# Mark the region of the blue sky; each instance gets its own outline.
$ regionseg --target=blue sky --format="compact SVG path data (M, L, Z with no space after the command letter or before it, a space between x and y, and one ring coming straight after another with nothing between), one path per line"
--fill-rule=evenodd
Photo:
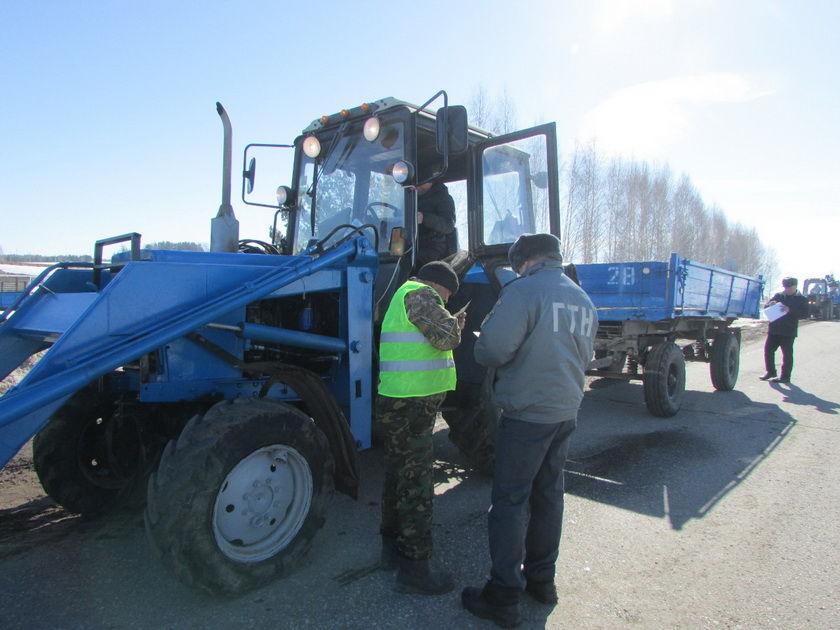
M838 123L840 3L827 0L612 0L521 2L352 3L93 1L0 2L0 245L6 253L90 253L94 239L135 231L145 240L209 240L209 222L220 204L221 126L213 105L220 100L233 118L235 171L247 141L289 142L315 117L387 95L418 103L443 87L454 102L467 104L480 86L492 97L506 91L515 102L520 126L557 120L561 150L568 152L577 140L595 139L601 151L669 165L675 174L688 173L708 205L717 204L731 219L757 228L765 244L776 249L781 273L803 277L840 271L836 242L840 236L840 127ZM243 237L266 238L271 212L233 202Z

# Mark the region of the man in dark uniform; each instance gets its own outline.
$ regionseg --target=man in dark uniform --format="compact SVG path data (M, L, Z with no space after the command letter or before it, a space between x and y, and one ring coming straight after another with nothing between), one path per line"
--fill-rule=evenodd
M438 180L432 180L416 187L418 198L418 210L417 214L418 230L418 239L416 255L416 267L421 267L429 262L444 259L455 251L454 235L456 220L454 202L444 183Z
M394 588L400 592L432 595L448 592L455 586L452 577L447 571L431 570L433 497L433 430L437 413L448 391L456 389L456 373L452 350L460 344L465 315L453 316L444 307L446 300L460 288L457 275L447 263L437 261L425 265L395 292L383 321L380 343L380 376L376 409L385 444L385 464L380 531L382 538L382 569L399 569Z
M516 627L522 620L518 602L523 590L540 603L556 604L555 568L561 534L564 486L563 469L583 394L585 368L592 358L598 320L596 311L587 294L564 274L559 240L551 234L522 234L509 250L510 264L519 277L505 286L497 303L484 320L474 350L476 361L495 370L492 399L503 410L496 436L496 457L488 525L491 566L490 580L482 587L467 587L462 593L463 606L475 616L490 619L502 627Z
M808 299L797 290L798 280L792 277L787 277L782 280L783 291L776 294L765 304L765 308L780 303L786 314L769 323L767 337L764 350L766 372L760 379L775 382L786 383L790 382L793 365L793 345L798 332L798 320L808 317L809 311ZM782 357L781 376L777 377L775 362L775 353L779 347L782 351Z

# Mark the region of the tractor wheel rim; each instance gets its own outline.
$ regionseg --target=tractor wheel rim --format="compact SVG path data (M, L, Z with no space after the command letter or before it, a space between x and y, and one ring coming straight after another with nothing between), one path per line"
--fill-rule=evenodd
M221 485L215 501L213 516L213 528L216 541L222 553L230 559L240 562L257 562L270 558L290 544L301 528L309 512L313 493L312 473L306 459L294 448L280 444L260 448L244 458L230 471Z

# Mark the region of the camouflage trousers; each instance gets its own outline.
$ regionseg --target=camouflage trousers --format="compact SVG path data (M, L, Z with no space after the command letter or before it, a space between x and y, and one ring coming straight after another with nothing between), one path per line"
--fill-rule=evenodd
M425 397L405 398L378 397L376 405L377 419L383 436L385 449L385 469L382 498L382 511L380 529L381 535L395 538L398 551L401 555L413 559L428 559L432 556L433 480L433 431L436 415L445 397L445 393Z

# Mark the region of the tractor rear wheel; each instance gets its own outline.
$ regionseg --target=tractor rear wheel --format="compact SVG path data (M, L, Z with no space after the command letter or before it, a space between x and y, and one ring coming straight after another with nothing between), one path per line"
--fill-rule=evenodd
M661 417L669 417L675 415L679 410L685 387L685 362L683 354L677 345L672 342L664 342L655 346L648 352L644 365L644 374L643 378L645 401L649 410L653 415Z
M445 410L442 415L449 426L449 439L461 452L473 468L488 476L493 474L495 459L495 435L501 411L490 403L489 375L482 384L475 383L459 382L454 395L456 407Z
M323 526L329 497L332 493L334 465L328 441L312 419L298 409L277 401L240 399L217 404L203 416L194 416L177 440L167 444L158 469L149 480L145 519L148 538L163 564L183 583L216 596L235 596L265 584L297 568L308 551L318 530Z
M118 413L116 403L110 398L89 387L78 392L56 412L33 440L33 461L35 470L47 495L70 512L91 516L107 511L133 492L145 469L143 445L135 418Z

